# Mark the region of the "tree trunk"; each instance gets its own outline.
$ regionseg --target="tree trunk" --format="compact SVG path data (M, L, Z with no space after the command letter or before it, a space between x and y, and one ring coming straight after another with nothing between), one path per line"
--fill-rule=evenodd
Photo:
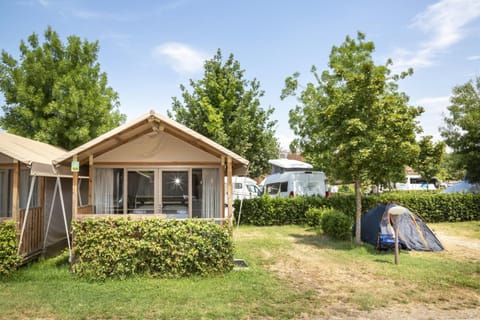
M356 244L360 245L362 244L361 237L361 221L362 205L361 198L360 181L356 180L358 181L355 181L355 188L356 208L356 221L355 236L355 240Z

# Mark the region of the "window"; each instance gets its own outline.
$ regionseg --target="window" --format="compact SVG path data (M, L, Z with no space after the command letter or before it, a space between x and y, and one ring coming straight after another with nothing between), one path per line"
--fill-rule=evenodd
M12 217L12 174L13 170L9 169L0 169L0 217Z
M20 185L19 189L20 203L20 208L25 209L27 205L29 194L30 194L31 182L33 178L30 174L30 169L20 169ZM38 178L36 178L31 198L29 208L35 208L39 206L38 182Z
M95 168L95 178L94 197L95 213L100 214L104 214L123 213L123 175L124 177L123 169L117 168L112 169L110 168Z
M128 202L127 213L138 213L143 214L154 213L155 207L154 208L155 200L155 174L154 170L128 170L128 181L127 196Z
M169 218L189 218L189 196L188 198L189 192L188 188L189 184L188 177L188 171L162 171L162 190L161 194L162 210Z
M280 186L280 183L273 183L275 184L270 184L266 186L267 193L271 195L275 195L278 194Z
M238 189L241 190L243 186L242 187L242 183L234 183L233 186L234 189Z
M145 169L121 168L95 168L94 206L96 214L123 214L125 209L128 214L142 214L163 213L169 218L187 218L191 217L204 218L219 218L221 214L220 172L218 168L171 169L165 168Z

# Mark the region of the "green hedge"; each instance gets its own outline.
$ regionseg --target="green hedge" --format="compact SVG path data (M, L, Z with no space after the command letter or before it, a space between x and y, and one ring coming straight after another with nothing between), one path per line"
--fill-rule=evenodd
M338 210L329 208L331 209L324 209L322 213L320 222L321 226L323 232L328 235L335 239L342 240L350 240L352 235L352 226L353 222L350 216L345 215L344 213Z
M20 258L17 254L18 247L18 243L16 230L16 226L15 222L11 221L4 222L0 222L0 275L6 275L16 270L20 262Z
M195 275L206 275L230 271L233 267L233 242L231 236L231 229L227 226L218 225L213 222L202 220L173 220L153 219L135 220L119 218L108 218L104 219L87 219L73 223L75 251L74 271L81 277L90 280L103 280L107 278L124 278L128 276L139 274L147 274L159 277L177 277Z
M382 203L393 202L408 208L422 217L428 222L467 221L480 220L480 194L453 193L449 194L433 192L395 192L378 195L362 195L362 211L365 212L376 205ZM269 225L302 224L312 223L305 213L311 208L323 208L330 207L343 212L354 219L356 210L354 195L338 195L327 198L317 197L273 198L266 196L243 201L240 223L263 226ZM236 219L239 213L240 201L234 202Z

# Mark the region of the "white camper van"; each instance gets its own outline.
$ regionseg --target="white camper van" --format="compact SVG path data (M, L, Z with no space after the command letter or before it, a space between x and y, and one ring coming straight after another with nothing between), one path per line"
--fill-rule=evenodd
M278 173L267 176L264 183L264 192L272 197L278 196L283 197L306 196L319 196L326 197L326 192L325 173L318 171L293 171L291 172Z
M305 196L326 196L326 183L325 174L320 171L311 171L312 167L310 164L296 160L280 159L268 160L272 167L272 174L266 177L262 183L263 187L263 192L272 197L278 196L282 197Z
M396 183L394 187L398 190L435 190L439 187L440 183L440 181L436 178L432 178L428 184L420 175L407 175L406 178L406 182L402 183Z
M257 185L255 180L248 177L234 176L232 178L232 196L233 200L249 199L258 197L261 193L261 191ZM226 183L227 185L227 177L225 177L225 204L228 201Z

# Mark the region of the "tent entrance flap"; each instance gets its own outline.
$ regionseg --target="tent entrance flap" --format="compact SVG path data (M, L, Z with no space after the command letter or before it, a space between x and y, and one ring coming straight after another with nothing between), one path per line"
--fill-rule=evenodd
M45 232L44 243L43 248L44 252L46 248L46 243L50 229L51 222L56 198L57 192L59 193L60 201L62 212L65 230L66 237L69 250L69 262L73 261L72 260L72 247L71 245L67 219L64 201L60 176L57 175L54 189L47 225Z

